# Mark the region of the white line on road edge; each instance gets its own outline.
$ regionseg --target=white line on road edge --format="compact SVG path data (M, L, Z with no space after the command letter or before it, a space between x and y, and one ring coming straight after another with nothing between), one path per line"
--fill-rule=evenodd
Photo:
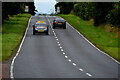
M16 54L13 58L10 68L10 78L13 79L14 77L13 70L16 57L18 56L22 46L24 41L29 27L30 21L33 16L31 16L29 20L28 25L27 27L23 38L18 50Z
M98 48L94 45L93 46L93 42L92 44L86 37L83 36L85 35L83 35L77 30L67 22L69 26L71 26L74 30L78 32L78 34L80 34L83 39L84 39L91 45L99 51L107 56L119 64L120 64L120 63L109 55Z
M119 65L120 63L120 62L119 62L115 59L113 58L109 55L98 48L94 45L85 37L83 36L85 35L83 35L77 30L72 26L67 22L70 27L71 27L76 31L77 31L78 35L79 33L83 39L84 39L91 45L99 51L104 54L110 58L114 61L118 63ZM61 17L60 17L60 18L64 19Z

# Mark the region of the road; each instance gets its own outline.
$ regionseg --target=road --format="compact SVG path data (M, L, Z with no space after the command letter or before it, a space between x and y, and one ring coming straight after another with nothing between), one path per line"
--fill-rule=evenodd
M15 79L16 78L118 78L118 63L117 63L109 57L102 53L94 47L87 41L74 29L67 23L67 29L58 28L54 29L52 29L52 22L54 18L57 18L54 16L33 16L30 21L29 27L24 41L22 45L21 49L15 60L13 67L13 72L10 71L10 73L12 73ZM49 26L49 31L50 35L46 35L41 33L39 33L35 35L32 34L32 25L38 20L44 20Z

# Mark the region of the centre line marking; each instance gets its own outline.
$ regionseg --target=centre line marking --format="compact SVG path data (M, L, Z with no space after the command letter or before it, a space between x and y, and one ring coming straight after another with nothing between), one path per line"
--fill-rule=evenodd
M84 70L80 68L79 70L82 71Z
M68 58L68 56L65 56L65 58Z
M56 36L55 38L57 38Z
M68 59L69 62L73 61L69 59Z
M63 51L63 49L60 50Z
M77 65L75 63L71 63L75 66Z
M62 49L62 47L59 48Z
M62 53L65 55L65 52Z
M60 44L57 45L60 46Z
M53 33L57 41L59 47L60 47L61 51L63 51L62 47L60 45L60 42L59 42L56 34L53 28L52 27L52 26L48 18L47 18L52 30L53 30ZM63 54L64 55L66 56L63 57L67 58L67 59L70 63L71 62L73 61L69 59L68 58L69 57L65 55L66 53L64 51ZM91 77L92 75L88 73L86 73L86 75ZM77 64L73 63L72 64L74 65L72 66L77 66ZM80 71L83 71L83 69L79 68Z
M86 74L86 75L91 76L93 76L91 74L87 73Z

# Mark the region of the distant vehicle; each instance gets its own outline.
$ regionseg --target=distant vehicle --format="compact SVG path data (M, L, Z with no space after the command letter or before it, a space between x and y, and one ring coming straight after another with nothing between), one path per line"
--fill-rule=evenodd
M49 35L49 29L47 24L43 21L37 21L33 26L33 35L35 35L35 33L39 33L40 32L46 33L46 35Z
M55 18L53 21L53 29L55 29L55 27L63 27L63 29L66 29L66 21L63 19L59 18Z

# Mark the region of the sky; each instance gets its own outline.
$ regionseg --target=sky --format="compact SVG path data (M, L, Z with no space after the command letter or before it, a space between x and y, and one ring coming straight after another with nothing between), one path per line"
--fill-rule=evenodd
M53 12L55 12L55 7L53 6L57 3L56 2L55 0L34 0L35 6L37 11L41 13L49 13L49 14Z

